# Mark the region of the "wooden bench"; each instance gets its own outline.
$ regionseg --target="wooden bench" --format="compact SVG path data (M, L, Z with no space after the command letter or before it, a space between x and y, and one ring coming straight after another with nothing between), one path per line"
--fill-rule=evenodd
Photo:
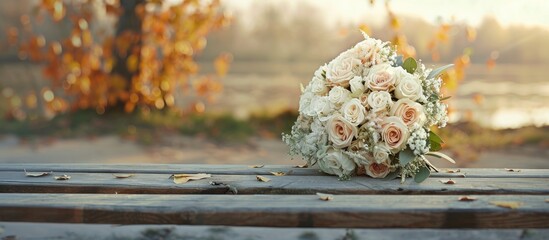
M162 164L134 165L63 164L0 164L0 222L37 222L103 224L162 224L239 226L305 228L309 227L336 228L459 228L499 229L549 228L549 169L462 169L458 172L450 173L444 171L434 174L423 183L417 184L410 179L401 185L400 180L378 180L365 177L355 177L348 181L338 181L336 177L323 174L314 169L277 165L255 168L239 165L171 165ZM170 176L177 173L210 173L211 178L192 181L182 184L175 184ZM331 201L323 201L317 197L317 192L335 195ZM25 172L53 172L49 175L40 177L26 176ZM117 178L112 174L131 173L135 175L127 178ZM64 174L71 176L69 180L55 180L54 176ZM473 201L459 201L464 195L477 199ZM269 178L268 182L257 181L257 175ZM271 172L286 172L286 176L274 176ZM445 184L451 178L455 184Z

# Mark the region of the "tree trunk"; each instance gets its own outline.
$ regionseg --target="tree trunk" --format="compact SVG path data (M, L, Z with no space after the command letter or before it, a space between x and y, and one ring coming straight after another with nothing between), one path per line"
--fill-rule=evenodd
M125 82L124 89L125 92L130 92L132 85L132 81L135 76L139 75L140 56L142 41L142 16L138 16L137 11L139 6L144 7L145 0L125 0L120 2L123 12L121 16L119 17L116 30L115 43L117 42L117 39L124 39L124 44L127 44L128 48L124 49L119 48L117 44L114 44L115 63L113 67L111 76L119 76L123 78ZM128 60L132 55L137 57L134 65L138 67L133 70L128 67ZM117 103L114 107L117 110L124 110L125 101L119 99Z

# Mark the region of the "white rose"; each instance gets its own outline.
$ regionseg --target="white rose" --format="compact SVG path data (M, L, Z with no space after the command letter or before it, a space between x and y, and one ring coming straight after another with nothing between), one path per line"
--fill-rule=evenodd
M326 75L326 78L329 83L334 86L340 86L347 87L349 86L349 82L355 75L353 69L360 64L360 60L356 59L353 55L348 52L344 52L331 62L329 63L328 68Z
M325 95L328 91L328 87L324 81L315 77L314 76L312 80L310 83L311 88L311 92L312 92L317 95Z
M349 146L356 135L358 131L356 127L351 124L350 122L340 115L335 115L328 121L327 125L327 129L330 141L332 142L334 147L339 148L343 148Z
M319 166L322 171L328 174L336 175L340 177L347 175L347 176L354 172L356 166L354 162L347 156L338 150L330 149L325 156L325 157L319 160Z
M392 68L389 64L380 64L378 65L374 65L369 71L368 75L366 79L367 85L372 91L392 91L395 87L395 82L396 80L394 76L394 72Z
M332 103L329 101L328 97L324 96L325 97L320 97L316 98L311 102L312 106L310 107L311 109L316 115L321 116L326 116L330 114L334 111L334 107Z
M407 126L412 127L416 122L420 127L425 123L426 119L425 111L422 105L407 98L404 98L399 100L391 107L390 112L390 116L395 116L401 119Z
M374 147L373 156L374 161L379 164L382 163L388 163L389 161L389 149L385 146L381 144L378 145Z
M382 128L381 135L386 147L392 152L395 153L403 149L405 146L410 134L408 128L400 118L393 116L384 119L382 123Z
M334 86L330 91L328 95L329 100L334 104L341 104L345 102L349 99L351 98L351 92L348 90L340 86Z
M375 112L383 111L385 110L393 104L390 93L389 93L385 91L374 91L376 92L371 92L368 96L367 102L371 109Z
M359 96L364 93L365 89L366 89L364 83L363 85L363 81L362 77L358 76L356 76L348 83L350 83L350 87L352 94L352 96L356 97Z
M352 125L357 126L364 122L365 118L366 111L364 107L358 99L354 98L349 101L343 105L342 109L344 118L348 120Z
M418 100L423 94L423 90L421 85L418 80L419 79L415 79L412 75L408 76L405 76L401 79L400 79L398 84L396 85L395 92L395 96L399 99L408 98L414 101Z
M387 176L390 172L390 168L388 164L387 163L383 163L371 162L366 167L366 174L371 177L374 178L383 178Z

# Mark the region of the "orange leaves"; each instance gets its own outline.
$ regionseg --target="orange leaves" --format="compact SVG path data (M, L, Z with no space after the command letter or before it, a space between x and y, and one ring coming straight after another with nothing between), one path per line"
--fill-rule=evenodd
M224 89L219 79L227 74L233 56L224 52L214 61L215 75L197 76L200 67L193 58L207 45L206 37L211 31L227 24L231 19L223 13L220 1L183 1L166 4L166 1L143 1L132 9L122 9L128 6L125 1L117 0L103 1L106 14L116 17L124 13L139 20L140 25L125 27L110 34L104 30L99 32L91 25L97 23L94 12L97 8L95 1L41 0L38 4L38 12L50 15L56 22L65 19L70 28L65 38L50 42L43 36L33 33L33 24L35 15L21 15L20 20L23 30L14 27L6 29L7 43L19 46L19 58L45 62L43 73L47 79L51 80L50 89L18 96L10 96L9 103L15 112L25 107L29 109L36 108L38 104L43 103L49 112L57 112L69 109L90 108L101 114L114 105L124 106L125 112L132 112L138 107L162 109L175 106L176 89L190 89L195 92L198 99L192 101L191 109L202 113L206 107L204 103L215 99L215 95ZM114 21L114 29L126 23ZM13 116L25 116L14 112ZM26 42L18 42L23 38ZM72 10L67 15L67 9Z
M220 55L215 59L214 64L217 74L220 77L224 77L228 71L230 63L232 62L232 55L228 53L224 53Z
M66 7L64 4L62 0L42 0L41 5L41 7L47 11L52 17L55 21L59 21L61 20L65 17L66 11Z
M488 60L487 60L486 64L489 70L491 70L495 67L496 63L496 61L499 57L499 52L497 51L493 51L490 55Z

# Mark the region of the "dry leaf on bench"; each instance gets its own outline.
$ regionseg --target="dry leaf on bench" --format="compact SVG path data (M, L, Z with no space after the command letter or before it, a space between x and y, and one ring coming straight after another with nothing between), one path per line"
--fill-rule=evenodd
M280 172L269 172L275 176L284 176L287 174L284 172L278 171Z
M457 199L460 201L473 201L477 200L477 198L468 196L462 196Z
M448 173L459 173L460 171L460 169L445 169L445 172Z
M506 201L492 201L489 203L500 207L512 209L515 209L524 204L520 202Z
M306 164L302 164L304 165L297 165L293 167L295 168L308 168L308 165Z
M319 198L320 200L327 201L333 200L334 196L332 194L316 193L316 194Z
M451 185L456 183L454 180L450 179L448 180L440 180L441 183L446 184L450 184Z
M520 171L522 170L518 169L505 168L506 171L511 172L522 172Z
M263 165L251 165L247 167L251 168L262 168L265 166Z
M169 177L172 178L173 178L173 182L177 184L180 184L185 183L191 180L198 180L208 178L212 177L211 176L211 174L201 173L197 173L199 174L174 174Z
M118 179L128 178L134 176L134 174L113 174L114 177Z
M63 174L65 175L58 176L54 176L55 180L68 180L72 177L68 175Z
M256 178L257 180L263 182L268 182L272 180L270 179L269 178L257 175Z
M39 177L46 176L52 173L53 172L27 172L25 169L24 172L25 170L25 175L28 177Z

